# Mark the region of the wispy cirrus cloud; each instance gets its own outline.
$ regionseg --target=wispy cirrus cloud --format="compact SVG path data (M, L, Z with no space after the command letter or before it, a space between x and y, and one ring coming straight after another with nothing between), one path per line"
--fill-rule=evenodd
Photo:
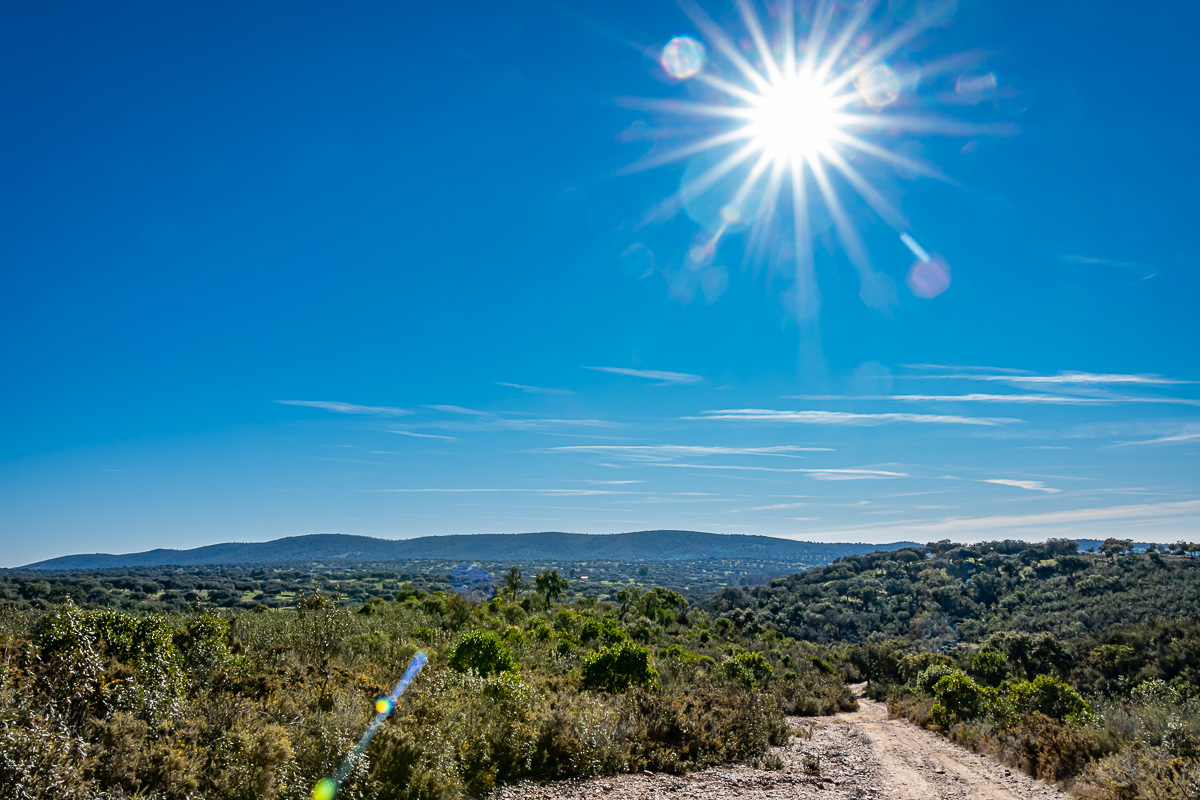
M790 503L782 503L739 509L730 509L725 513L746 513L767 511L792 509L809 505L809 503L803 502L792 502Z
M467 416L482 417L491 417L496 415L489 412L456 405L442 404L430 404L423 407L428 409L448 413Z
M1036 491L1050 494L1062 492L1060 489L1047 486L1043 481L1026 480L1001 479L980 479L981 482L1024 489L1031 491Z
M700 382L704 380L703 376L693 374L659 370L649 370L604 366L585 366L586 369L620 375L658 381L660 385L687 384Z
M1121 447L1147 445L1182 443L1200 441L1200 431L1187 432L1145 440L1124 441L1113 444L1111 447Z
M1128 403L1168 404L1194 406L1200 406L1200 400L1168 397L1119 395L1070 395L1045 393L1031 394L1004 394L971 393L956 395L938 395L916 394L891 395L792 395L785 399L818 401L859 401L863 400L909 402L953 403L1036 404L1083 406L1088 405L1112 405ZM1006 375L1004 380L1013 380Z
M382 406L368 406L336 401L286 400L276 400L277 404L315 408L343 414L393 416L401 416L413 414L411 410L401 408Z
M1072 254L1062 256L1062 260L1067 262L1091 266L1107 267L1131 271L1137 274L1142 281L1155 277L1160 273L1157 267L1141 262L1108 259Z
M699 446L677 445L573 445L548 448L556 452L577 452L616 456L636 460L658 460L694 456L698 457L712 455L740 455L794 457L797 452L831 452L834 448L818 447L805 447L794 445L783 445L756 447Z
M1087 372L1063 371L1052 375L1018 374L967 373L951 374L934 374L910 377L937 379L953 379L1008 382L1022 385L1038 384L1086 386L1107 385L1137 385L1158 386L1195 384L1195 381L1174 379L1154 374L1091 373Z
M872 426L895 423L940 424L955 424L985 426L994 426L1023 421L1018 419L1006 418L967 417L955 415L940 415L901 413L858 413L810 410L796 411L792 410L752 409L731 409L702 411L702 416L683 417L688 420L710 420L753 421L848 426Z
M460 441L457 437L444 435L423 433L405 430L394 429L387 431L389 433L416 438L441 440L450 441Z
M908 473L891 471L869 469L817 468L794 468L741 465L719 465L684 463L652 463L656 467L715 470L804 474L819 480L846 480L892 478L906 478L911 477Z
M642 494L615 490L574 488L488 488L401 488L364 490L370 493L424 494L422 493L469 494L479 493L490 494L494 493L503 494L535 494L547 496L587 496L633 494Z
M1181 515L1188 516L1200 513L1200 499L1186 501L1076 509L1020 515L1000 515L974 518L952 517L939 520L840 528L827 533L841 535L868 534L886 530L891 534L956 534L1005 529L1017 532L1024 528L1051 527L1086 522L1101 522L1146 519Z
M576 393L573 391L559 388L543 387L506 382L498 381L496 385L512 388L530 394L557 395L568 395Z

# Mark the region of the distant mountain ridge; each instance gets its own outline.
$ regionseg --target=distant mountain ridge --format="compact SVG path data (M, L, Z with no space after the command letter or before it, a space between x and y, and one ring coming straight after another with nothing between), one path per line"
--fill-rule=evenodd
M611 534L585 534L557 532L441 535L395 540L343 534L314 534L288 537L261 543L222 543L184 550L159 549L127 554L80 554L63 556L30 564L20 569L43 570L72 570L135 567L332 562L348 563L422 559L481 561L521 561L544 560L567 561L607 560L624 561L663 561L714 558L757 558L776 559L831 558L918 545L908 542L882 544L809 542L756 535L659 530Z

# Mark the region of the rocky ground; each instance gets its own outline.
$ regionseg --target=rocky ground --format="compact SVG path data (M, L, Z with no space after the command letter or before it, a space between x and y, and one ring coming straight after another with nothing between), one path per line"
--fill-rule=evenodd
M968 752L945 739L902 720L888 719L884 705L861 698L859 711L828 718L790 720L800 734L773 752L783 761L780 769L759 769L744 765L731 765L679 776L648 773L544 784L527 782L505 787L494 794L492 800L571 800L602 797L618 800L710 799L736 797L758 800L785 798L804 800L945 800L1038 800L1067 796L1002 765L989 757Z

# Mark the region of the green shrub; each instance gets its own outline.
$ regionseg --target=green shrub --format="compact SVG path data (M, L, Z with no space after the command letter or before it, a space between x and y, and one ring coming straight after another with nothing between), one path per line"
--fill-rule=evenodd
M604 617L600 619L590 618L582 626L579 638L582 643L587 644L597 641L603 645L613 645L630 639L628 633L617 620L611 617Z
M931 714L939 724L947 724L940 717L948 721L959 721L972 719L980 715L989 704L988 692L977 684L963 672L957 670L942 676L934 685L933 692L937 699Z
M1014 712L1020 715L1039 713L1056 720L1072 720L1085 718L1090 712L1090 706L1079 694L1076 690L1062 680L1046 675L1039 675L1031 681L1022 681L1013 685L1009 691L1008 700Z
M748 689L756 689L760 683L769 681L773 674L773 670L766 658L759 652L742 652L727 658L721 665L721 670L729 680L739 683Z
M450 667L460 673L472 671L484 676L516 669L517 663L496 632L488 630L478 630L464 635L451 653L448 662Z
M975 655L972 660L969 672L977 680L985 685L994 687L999 685L1009 673L1008 659L1001 653L993 651L982 651Z
M584 658L582 666L582 684L585 689L600 689L612 692L624 691L631 686L640 686L652 691L657 687L658 673L649 663L649 654L645 647L628 642L621 642L593 652Z
M935 686L940 679L948 675L961 672L952 666L942 663L936 663L924 669L912 679L919 690L926 694L933 694Z
M920 675L933 667L947 667L952 668L955 660L943 654L928 652L921 652L901 657L898 664L898 670L902 679L906 682L916 681ZM921 687L928 693L929 688Z

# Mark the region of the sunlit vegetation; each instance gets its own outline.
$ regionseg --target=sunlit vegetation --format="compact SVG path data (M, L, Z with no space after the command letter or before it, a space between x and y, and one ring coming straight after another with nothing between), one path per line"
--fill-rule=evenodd
M854 706L841 678L822 659L825 649L768 632L748 635L718 624L674 590L624 587L612 603L583 598L561 603L564 578L543 573L528 582L519 575L495 598L476 604L453 593L402 585L391 597L349 603L298 588L289 609L229 610L201 601L187 614L162 615L83 606L70 600L38 609L10 602L0 610L0 785L14 798L308 798L316 781L335 770L369 722L375 704L419 648L431 656L427 666L352 770L340 798L451 798L482 795L501 782L524 777L557 778L645 769L678 772L720 762L761 759L788 735L786 713L825 714Z
M362 603L374 598L390 599L406 584L425 591L453 591L462 562L428 559L371 563L133 567L79 570L0 570L0 601L43 610L69 596L79 606L102 606L124 610L170 614L187 613L197 603L232 610L250 610L261 604L269 608L292 608L299 592L338 594L344 601ZM666 587L678 591L694 603L727 586L748 586L832 562L833 556L816 554L791 558L709 558L672 561L523 561L514 563L526 576L556 571L569 584L557 590L557 597L611 600L622 587ZM501 587L512 562L478 562L477 567L491 577L491 583Z
M1130 541L1111 539L1082 554L1074 541L1057 540L1036 544L1009 541L967 546L944 543L843 559L833 565L752 588L723 590L714 600L715 626L752 635L769 630L835 646L848 679L869 680L869 694L888 701L891 711L943 732L965 746L990 753L1039 777L1061 782L1079 796L1123 800L1200 797L1200 563L1198 546L1184 543L1136 554Z

